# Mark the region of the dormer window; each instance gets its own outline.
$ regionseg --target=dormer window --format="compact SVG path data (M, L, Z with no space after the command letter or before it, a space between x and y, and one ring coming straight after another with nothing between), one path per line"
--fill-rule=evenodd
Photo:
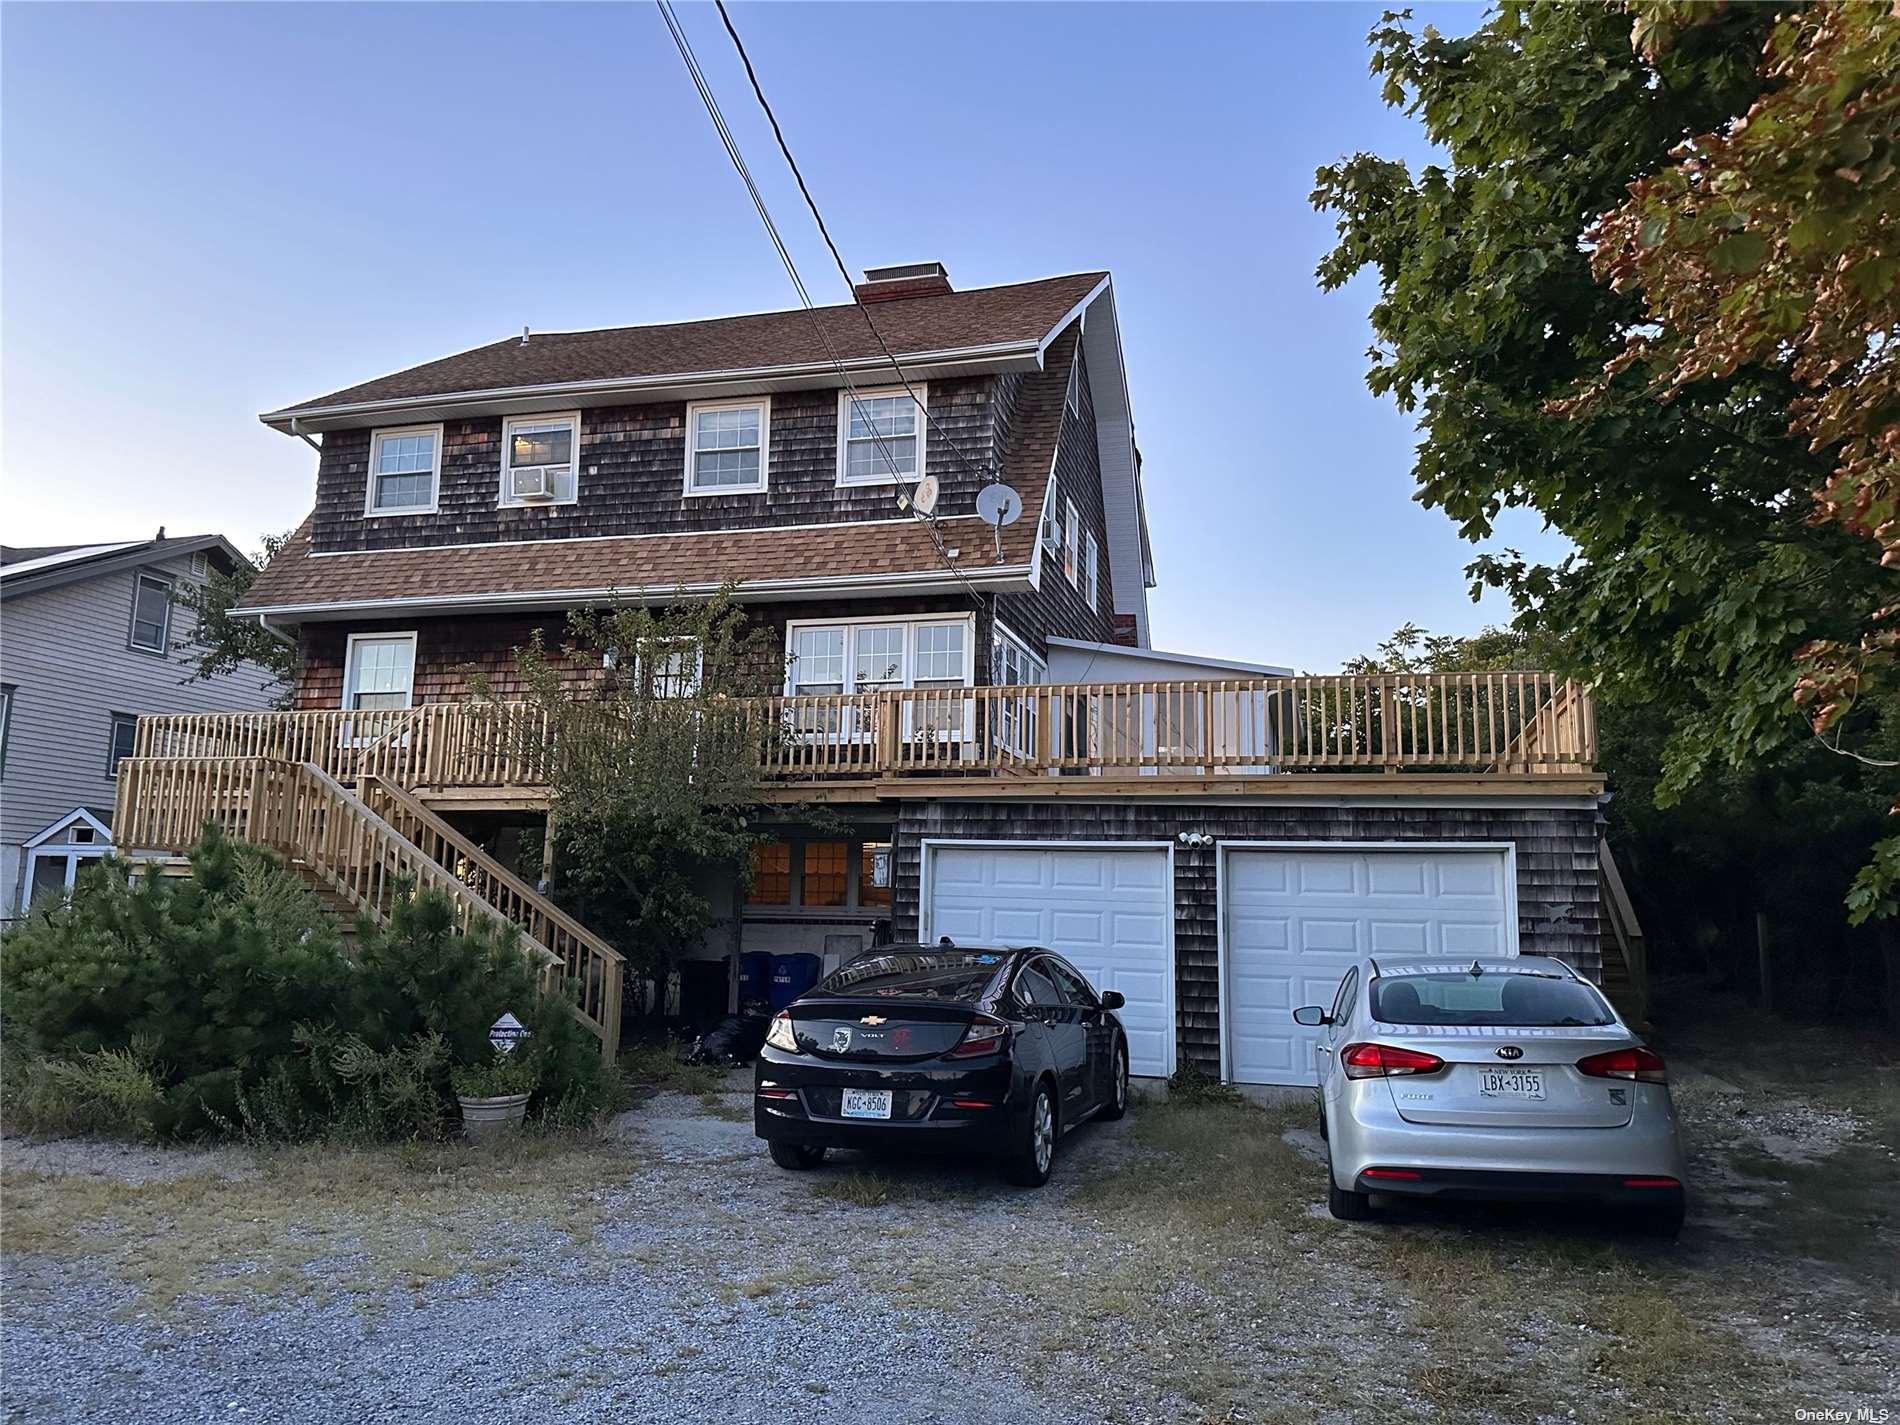
M524 416L505 420L503 431L503 469L499 504L503 507L526 507L575 503L578 497L578 454L580 421L579 412L554 415Z
M436 508L443 428L439 425L378 430L372 433L366 513L372 516L432 513Z
M691 403L686 410L686 495L764 493L767 487L770 400Z
M916 481L924 472L925 422L917 402L928 399L925 387L915 385L916 399L905 389L841 392L838 485L875 485Z

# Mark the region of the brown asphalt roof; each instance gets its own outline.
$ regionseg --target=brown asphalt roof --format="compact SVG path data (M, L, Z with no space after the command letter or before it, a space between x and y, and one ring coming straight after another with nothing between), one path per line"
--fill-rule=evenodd
M746 584L791 579L837 579L946 573L945 566L922 523L891 520L807 527L768 526L640 537L572 539L314 555L310 550L308 519L248 589L240 607L308 609L369 601L557 597L564 593L663 592L682 587L736 583L743 599ZM1077 338L1072 330L1052 344L1044 369L1024 379L1002 476L1023 496L1020 519L1003 530L1003 563L1021 568L1034 554ZM962 550L956 566L972 576L995 566L990 528L971 517L939 520L945 542Z
M881 301L864 308L851 304L658 325L532 335L526 343L514 337L330 393L273 414L303 413L326 407L510 388L790 366L879 357L883 354L865 319L868 312L891 352L904 356L1040 340L1107 276L1092 272L958 292Z

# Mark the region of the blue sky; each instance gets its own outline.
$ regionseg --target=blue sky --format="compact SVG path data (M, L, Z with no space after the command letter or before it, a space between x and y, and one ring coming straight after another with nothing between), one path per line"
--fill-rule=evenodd
M661 321L793 305L789 286L650 5L11 5L1 15L4 540L54 543L219 529L244 547L301 519L313 494L312 452L256 424L256 413L513 332ZM961 287L1106 266L1117 280L1160 584L1152 595L1157 646L1328 671L1408 619L1441 631L1472 631L1509 610L1470 604L1461 570L1472 554L1443 516L1412 504L1410 423L1363 387L1370 286L1322 295L1311 277L1332 225L1307 205L1315 166L1361 148L1417 161L1427 154L1414 124L1383 106L1365 64L1378 5L738 5L733 14L849 264L941 259ZM682 18L808 281L822 301L843 295L710 6L682 5ZM1503 525L1500 542L1550 552L1556 540L1524 520ZM1469 29L1479 10L1434 12L1441 29Z

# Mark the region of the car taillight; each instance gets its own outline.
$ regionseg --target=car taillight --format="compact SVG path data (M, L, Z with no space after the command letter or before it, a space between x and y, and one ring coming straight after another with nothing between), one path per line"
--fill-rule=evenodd
M984 1056L998 1052L1006 1046L1009 1032L1008 1025L985 1017L973 1021L962 1040L946 1054L945 1058L964 1058Z
M1444 1059L1432 1054L1383 1044L1361 1042L1346 1046L1340 1053L1339 1060L1347 1077L1353 1079L1387 1076L1434 1073L1444 1067Z
M799 1052L799 1047L789 1012L783 1011L773 1017L767 1031L765 1042L772 1047L792 1052Z
M1577 1062L1576 1067L1583 1074L1595 1077L1613 1077L1660 1084L1667 1081L1664 1062L1656 1053L1644 1046L1634 1046L1591 1055Z

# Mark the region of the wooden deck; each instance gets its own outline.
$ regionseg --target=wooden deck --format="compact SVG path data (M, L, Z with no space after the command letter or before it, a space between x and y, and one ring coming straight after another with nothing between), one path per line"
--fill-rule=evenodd
M898 798L1347 794L1411 795L1585 793L1596 789L1594 712L1586 689L1548 673L1338 676L1224 681L906 689L870 693L705 701L709 734L750 750L775 801L856 801ZM544 712L523 704L465 701L402 709L155 715L140 719L135 755L139 759L257 758L313 766L342 784L372 777L437 805L473 809L543 805L554 730Z

